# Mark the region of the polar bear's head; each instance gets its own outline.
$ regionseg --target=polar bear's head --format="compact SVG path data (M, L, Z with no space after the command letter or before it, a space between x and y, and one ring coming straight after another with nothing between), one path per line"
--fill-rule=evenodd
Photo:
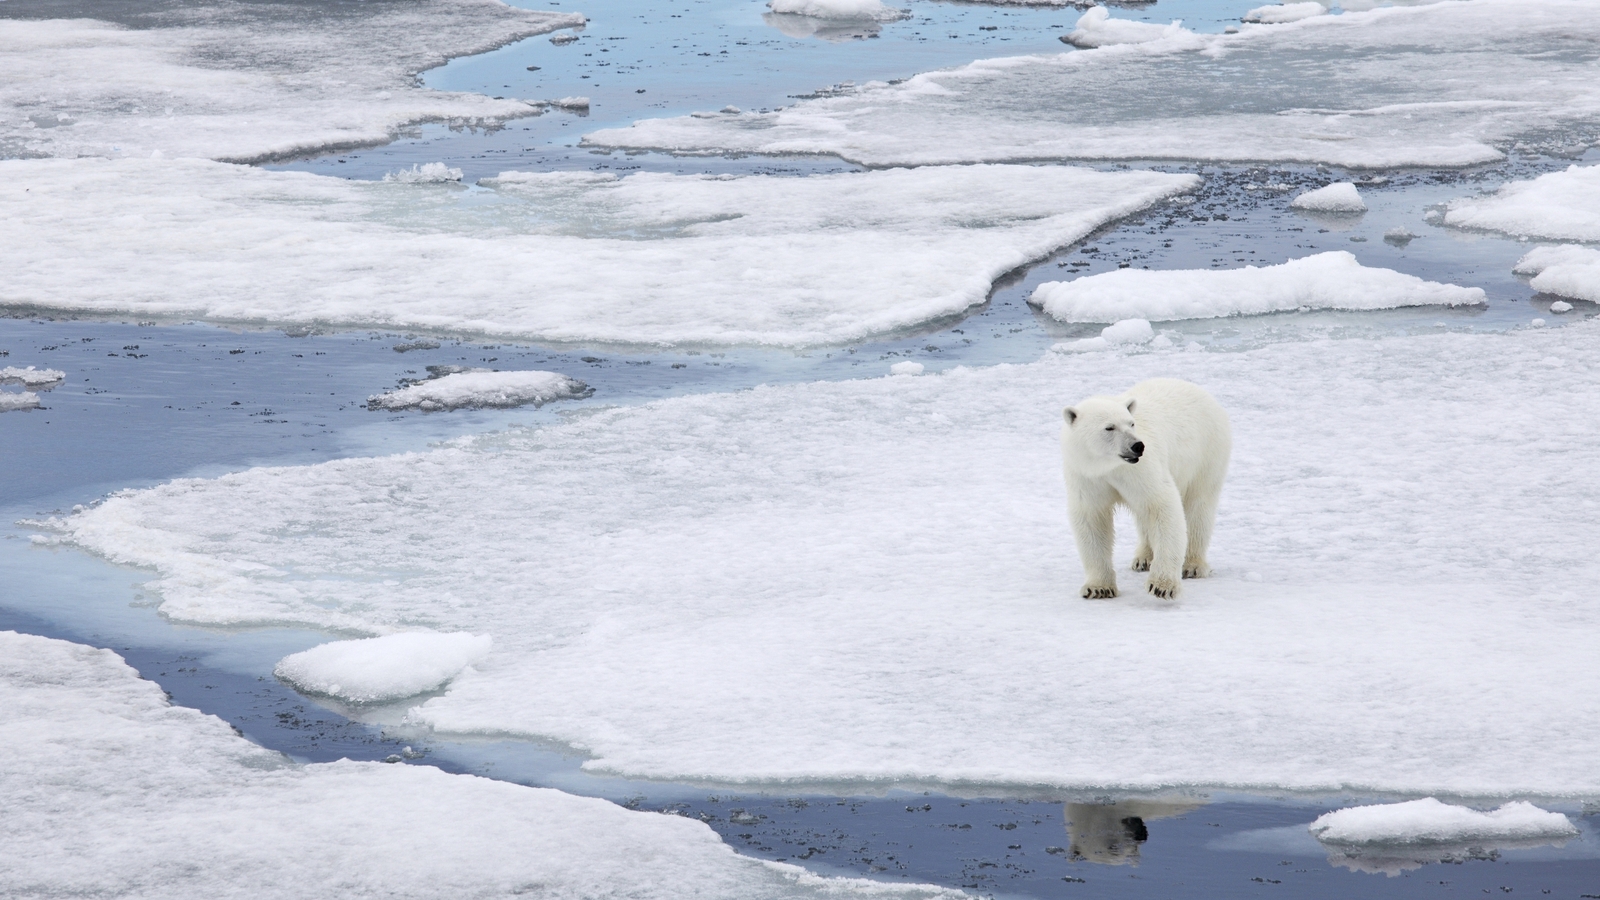
M1137 464L1144 453L1145 447L1137 432L1133 413L1137 403L1132 399L1125 400L1105 397L1093 397L1064 410L1068 446L1081 462L1115 465L1117 459L1128 464Z

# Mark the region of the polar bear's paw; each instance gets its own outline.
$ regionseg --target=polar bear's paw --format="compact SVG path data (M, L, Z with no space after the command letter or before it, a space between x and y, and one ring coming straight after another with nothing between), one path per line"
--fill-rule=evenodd
M1189 560L1184 562L1182 573L1182 577L1186 579L1201 578L1209 577L1212 573L1212 571L1208 564L1203 560Z
M1115 584L1101 584L1087 583L1081 588L1080 595L1086 599L1106 599L1118 597L1118 590Z
M1139 551L1134 557L1132 563L1132 570L1138 572L1145 572L1149 571L1153 560L1153 552L1149 551Z
M1179 581L1170 577L1151 577L1147 583L1147 590L1153 595L1162 599L1171 599L1176 597L1179 590Z

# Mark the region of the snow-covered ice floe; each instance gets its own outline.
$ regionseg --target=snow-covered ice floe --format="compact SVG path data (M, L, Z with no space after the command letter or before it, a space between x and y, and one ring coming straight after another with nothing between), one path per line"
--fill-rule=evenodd
M654 119L592 133L584 140L598 146L695 151L717 150L762 153L825 153L872 165L1095 158L1302 161L1362 167L1468 165L1499 159L1519 138L1530 146L1587 144L1600 120L1600 95L1592 75L1600 59L1600 4L1581 0L1474 0L1308 18L1291 24L1244 27L1241 32L1037 56L981 60L960 68L922 74L898 84L870 83L847 95L808 99L780 111L703 119L686 117Z
M6 727L0 730L0 796L7 828L5 864L0 864L0 893L9 898L75 896L249 898L360 897L409 898L531 896L670 900L687 896L715 898L907 897L964 896L941 889L819 877L793 866L739 857L702 823L676 816L631 812L607 801L417 766L351 762L301 765L245 740L218 718L170 704L161 690L109 651L46 638L0 631L0 703L6 711Z
M1578 830L1564 814L1544 810L1526 801L1513 801L1491 811L1480 811L1469 807L1444 803L1430 797L1406 802L1344 808L1322 815L1309 826L1310 832L1324 843L1349 844L1429 844L1569 838L1579 835Z
M274 675L303 691L360 703L393 701L438 689L468 666L482 659L492 648L492 638L464 633L408 632L371 638L330 642L286 657L275 666Z
M31 365L26 367L7 366L0 369L0 384L19 384L29 387L53 386L65 379L66 374L60 370L46 369L38 369Z
M116 11L126 23L79 19L0 19L0 156L192 156L246 161L285 156L329 147L380 143L392 139L399 125L427 121L481 123L535 114L539 108L518 100L421 88L414 75L459 56L482 52L530 35L584 23L581 14L519 10L494 0L415 0L411 2L346 7L335 4L218 4L200 9L158 6L147 12Z
M790 178L639 174L624 178L592 173L508 173L479 183L496 191L466 204L448 184L372 183L190 160L83 160L0 160L0 270L6 271L6 301L46 307L244 321L315 323L463 331L509 337L658 344L681 342L804 345L854 340L952 315L985 301L994 279L1168 195L1194 189L1196 176L1032 166L941 167Z
M412 723L455 734L528 735L583 748L589 770L720 781L919 782L1137 787L1188 784L1490 796L1600 793L1600 668L1592 662L1600 637L1600 559L1586 541L1549 538L1592 533L1599 486L1600 368L1590 365L1600 320L1560 328L1287 342L1239 352L1161 352L1143 344L1111 353L1053 354L1033 363L682 397L472 439L420 453L246 471L123 493L40 530L121 563L150 568L163 615L179 622L238 626L281 622L374 635L413 625L493 636L494 650L409 714ZM1064 405L1159 375L1190 379L1215 394L1233 420L1236 452L1212 544L1216 578L1187 581L1177 603L1152 600L1127 565L1134 547L1128 522L1120 524L1121 599L1079 600L1083 572L1071 547L1057 441Z
M556 400L585 396L589 389L584 383L558 373L543 371L473 371L447 374L437 378L415 383L394 391L370 397L367 404L374 409L396 409L415 408L427 411L477 407L507 408L525 405L540 405Z
M1497 231L1514 235L1561 240L1600 241L1600 166L1573 166L1563 171L1548 173L1532 180L1508 183L1491 195L1452 201L1445 210L1443 220L1448 225Z
M1091 48L1127 44L1140 44L1161 41L1174 41L1185 49L1195 49L1204 45L1194 33L1182 27L1181 20L1175 20L1166 26L1132 20L1111 17L1108 8L1096 6L1085 11L1079 19L1072 32L1062 37L1062 41L1083 48Z
M1132 317L1161 321L1261 314L1306 309L1372 310L1431 305L1448 306L1475 305L1487 302L1483 289L1429 281L1386 268L1362 266L1353 254L1345 251L1329 251L1271 266L1232 269L1152 270L1130 268L1039 285L1027 301L1064 322L1113 322Z
M1356 186L1349 182L1338 182L1297 195L1290 203L1291 208L1299 209L1315 212L1348 214L1365 212L1367 207Z
M906 18L911 14L909 10L890 7L878 0L769 0L768 6L774 14L794 15L820 19L885 22Z
M1098 336L1059 343L1052 346L1052 350L1058 352L1089 352L1107 350L1128 345L1151 343L1156 337L1154 330L1147 319L1128 319L1116 322L1105 327ZM1170 340L1163 338L1166 343L1159 345L1161 349L1171 346Z
M1305 0L1305 2L1293 2L1268 5L1251 9L1244 14L1242 20L1247 23L1280 24L1292 22L1325 14L1328 10L1326 6L1316 0Z
M39 395L30 391L23 391L19 392L0 392L0 412L6 412L37 408L41 405Z
M415 164L409 168L387 173L383 177L383 181L418 184L432 184L454 182L461 182L464 173L460 168L451 167L439 162L423 164Z
M1514 271L1519 274L1532 276L1529 285L1540 292L1600 303L1600 250L1575 246L1552 246L1536 248L1523 256L1514 266Z

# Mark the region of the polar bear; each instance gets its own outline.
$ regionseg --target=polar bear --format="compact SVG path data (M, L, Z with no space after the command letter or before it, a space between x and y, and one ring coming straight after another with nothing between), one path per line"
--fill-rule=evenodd
M1087 578L1080 594L1087 599L1118 596L1112 561L1114 507L1120 502L1132 510L1140 533L1132 569L1150 572L1146 588L1159 598L1176 597L1182 577L1204 577L1210 573L1206 558L1221 488L1231 453L1231 432L1226 412L1209 394L1194 384L1175 379L1159 378L1141 382L1119 397L1093 397L1065 410L1061 442L1071 524Z

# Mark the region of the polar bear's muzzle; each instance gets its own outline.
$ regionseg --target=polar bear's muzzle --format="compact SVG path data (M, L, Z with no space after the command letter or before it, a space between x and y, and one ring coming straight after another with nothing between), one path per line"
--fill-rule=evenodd
M1135 441L1121 456L1122 459L1130 464L1134 464L1138 463L1144 451L1145 447L1142 441Z

